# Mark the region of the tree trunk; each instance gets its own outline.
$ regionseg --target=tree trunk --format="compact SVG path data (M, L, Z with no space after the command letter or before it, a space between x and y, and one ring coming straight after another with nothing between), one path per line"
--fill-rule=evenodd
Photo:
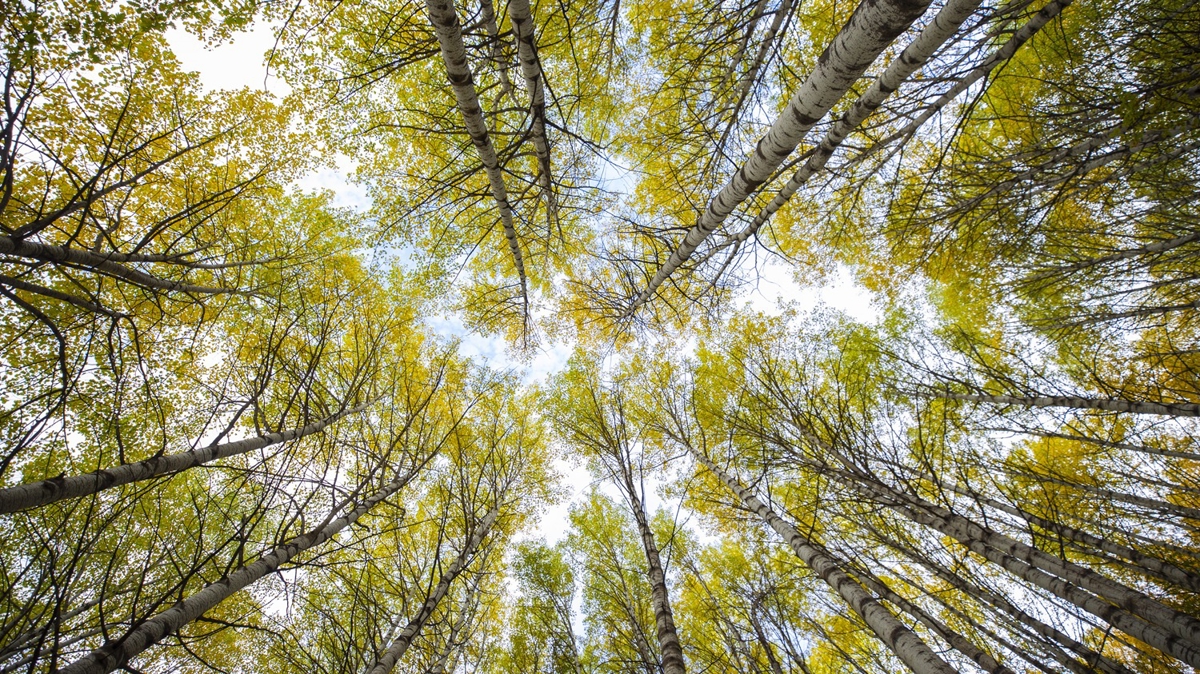
M988 653L981 649L961 634L955 631L891 589L880 579L868 570L863 570L857 575L866 586L882 599L888 601L923 624L958 651L975 663L982 669L990 674L1016 674L1013 670L999 663Z
M553 189L550 148L546 134L545 117L545 89L544 76L537 53L536 36L529 0L509 0L508 12L516 39L519 62L530 98L530 138L533 144L539 168L538 179L545 201L551 233L558 220L556 199Z
M931 118L974 84L987 76L998 65L1012 58L1015 52L1064 9L1071 4L1072 0L1052 0L980 64L960 80L908 125L867 149L854 159L850 164L858 163L897 140L910 137Z
M494 103L497 107L506 95L512 95L513 88L509 74L509 67L503 52L504 44L501 38L492 0L481 0L481 18L492 44L490 55L501 84L501 90Z
M951 674L956 671L934 653L918 636L901 623L843 570L843 563L817 547L794 527L783 520L767 505L738 483L734 478L718 468L712 461L686 443L689 452L712 472L732 491L738 496L746 507L760 516L780 535L784 538L806 565L843 598L856 614L860 616L890 650L916 674Z
M1180 660L1196 666L1200 661L1200 648L1196 645L1197 621L1138 592L1101 576L1090 570L1034 549L1001 534L995 533L914 496L901 494L883 485L866 488L883 496L882 503L915 522L931 527L958 541L970 550L1019 577L1070 602L1131 635ZM1091 592L1115 602L1116 606L1100 599Z
M208 287L163 279L122 264L116 260L128 257L116 253L105 254L61 246L45 244L0 235L0 254L21 257L42 262L72 265L123 280L146 289L206 295L223 294L252 294L248 291L231 288Z
M45 505L67 499L91 495L107 489L181 471L217 460L246 453L264 447L289 441L317 433L344 417L365 410L366 404L350 409L344 410L327 418L304 427L228 443L210 445L201 449L166 455L81 475L53 478L7 488L0 490L0 513L8 513Z
M1102 410L1124 413L1161 415L1183 417L1193 417L1200 416L1200 404L1192 403L1167 403L1135 402L1121 399L1093 398L1074 396L1020 396L973 394L941 393L934 396L943 399L1040 408L1054 408Z
M761 227L809 178L820 172L847 136L880 107L888 96L931 58L937 49L956 34L960 26L981 5L981 0L952 0L937 13L934 19L904 51L890 63L887 69L826 134L821 143L801 169L796 172L781 191L756 217L752 223L733 238L741 243L754 235Z
M1145 574L1157 577L1194 592L1200 592L1200 578L1172 564L1073 527L1046 519L1022 509L982 495L968 488L933 480L937 484L973 499L980 503L997 509L1020 518L1041 528L1099 552L1104 552L1131 562L1130 567Z
M631 475L625 473L625 486L631 501L630 505L639 530L648 565L648 575L652 590L652 603L655 615L657 635L662 659L662 674L685 674L686 671L677 630L675 625L659 551L647 519L644 508L634 489Z
M59 674L104 674L125 667L129 660L143 652L150 646L198 618L227 598L261 578L273 572L299 554L321 544L352 524L377 504L401 489L420 470L419 466L390 483L340 518L332 519L342 506L335 508L321 525L274 548L248 566L242 566L190 596L174 604L171 608L139 624L116 641L110 641L83 658L59 670Z
M498 517L499 505L492 508L481 521L459 555L444 572L436 586L424 602L419 610L375 664L368 670L368 674L388 674L407 650L449 590L452 583L467 566L480 546L484 538Z
M440 47L442 58L465 127L485 168L493 197L499 209L500 218L519 279L525 320L529 318L527 280L523 257L514 226L512 211L498 158L492 143L475 88L453 0L426 0L425 6Z
M793 151L806 134L833 106L886 48L923 13L929 0L864 0L819 59L812 73L794 94L784 111L759 142L754 152L709 204L697 223L654 275L647 287L632 302L625 315L630 316L655 293L662 284L682 263L689 259L699 245L726 220L733 210L758 189Z

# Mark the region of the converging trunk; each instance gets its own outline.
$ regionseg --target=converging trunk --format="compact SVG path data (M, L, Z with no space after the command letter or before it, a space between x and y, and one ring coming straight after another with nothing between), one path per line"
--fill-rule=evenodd
M362 405L341 411L329 417L304 427L222 444L215 444L196 450L160 456L138 462L68 477L58 477L20 485L0 490L0 513L8 513L93 494L111 488L178 472L217 460L242 454L271 445L283 443L317 433L346 416L362 411L367 405Z
M405 653L449 590L451 585L466 567L474 556L499 515L499 505L492 508L478 524L473 533L458 556L443 573L437 585L422 604L419 610L384 653L368 671L368 674L388 674Z
M925 11L929 0L864 0L819 59L812 73L794 94L783 112L760 141L753 153L712 200L695 225L625 312L627 318L649 300L682 263L689 259L699 245L721 225L737 207L759 188L794 150L807 133L841 98L883 51Z

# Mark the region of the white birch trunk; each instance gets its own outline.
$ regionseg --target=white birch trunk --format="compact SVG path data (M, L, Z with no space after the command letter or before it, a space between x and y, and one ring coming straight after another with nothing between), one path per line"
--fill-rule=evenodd
M843 598L855 613L861 617L887 647L915 674L951 674L956 671L935 654L919 637L900 622L843 570L843 564L829 554L815 546L794 527L783 520L772 509L701 453L685 444L690 453L710 470L732 491L738 496L746 507L760 516L785 540L808 567Z
M0 513L8 513L45 505L59 501L94 494L107 489L181 471L217 460L246 453L261 448L318 433L345 416L362 411L366 405L351 408L304 427L222 444L216 444L190 451L164 455L142 461L80 475L53 478L6 488L0 490Z
M936 396L943 399L1029 407L1103 410L1124 413L1161 415L1183 417L1193 417L1200 416L1200 404L1192 403L1166 403L1136 402L1118 399L1089 398L1077 396L1021 396L943 393Z
M1004 557L1003 563L995 562L1017 575L1046 589L1088 611L1113 625L1169 654L1193 665L1200 663L1200 621L1086 568L1033 548L1007 536L983 527L918 497L900 492L875 482L865 483L861 486L883 496L885 504L916 522L933 528L993 561L995 556L980 550L985 547ZM1123 609L1114 613L1115 605L1099 600L1089 592L1105 598ZM1047 580L1039 577L1041 570L1058 577ZM1028 565L1038 573L1026 573L1018 565Z
M739 84L735 97L735 101L730 120L717 145L718 150L724 147L727 138L736 124L737 118L750 92L751 88L768 56L778 34L783 24L791 14L793 9L793 0L783 0L765 34L750 68Z
M660 555L651 530L641 501L634 491L631 477L626 473L626 488L642 542L648 565L648 575L652 590L652 605L655 616L657 636L662 657L662 674L686 674L680 641L674 621Z
M1169 251L1189 243L1200 240L1200 231L1172 239L1114 253L1109 255L1092 258L1043 270L1030 276L1025 282L1034 282L1057 275L1062 275L1084 270L1096 266Z
M819 59L812 73L794 94L783 112L759 142L754 152L709 204L697 223L654 276L647 287L632 302L624 316L629 316L650 299L662 284L735 209L765 182L796 147L806 134L830 109L888 46L923 13L929 0L864 0Z
M1042 518L1025 510L985 496L967 488L954 484L948 484L938 480L932 480L937 484L957 493L964 495L980 503L1020 518L1041 528L1099 552L1104 552L1131 562L1133 567L1141 570L1148 575L1155 576L1200 594L1200 579L1177 566L1151 556L1145 555L1135 550L1070 526Z
M891 589L880 579L869 572L858 574L863 583L881 598L891 603L923 624L962 654L974 662L982 669L990 674L1017 674L1012 670L995 660L991 655L981 649L961 634L930 615L920 607L914 604Z
M827 133L803 167L797 171L771 202L757 215L752 223L732 238L740 244L754 235L769 218L804 184L814 175L822 171L833 154L849 134L878 109L880 105L914 73L923 66L943 44L957 33L961 24L975 12L983 0L950 0L935 17L889 66L886 70Z
M493 198L498 206L501 222L519 279L525 320L529 316L527 280L523 257L514 225L512 211L498 158L489 133L478 98L453 0L426 0L425 6L438 41L450 84L466 129L485 168Z
M492 43L490 54L492 60L501 84L501 90L494 101L497 107L504 97L512 94L513 88L509 74L509 67L504 57L504 44L501 38L492 0L481 0L481 17L486 30Z
M419 469L415 468L403 476L393 481L342 517L332 519L340 507L335 509L321 526L275 547L250 565L240 567L155 616L138 624L118 640L108 642L83 658L59 670L57 674L106 674L123 667L134 657L162 639L174 633L216 606L225 599L274 571L301 553L322 544L356 521L373 507L402 488Z
M539 166L538 183L542 191L547 210L547 216L552 230L558 220L556 199L553 188L550 147L547 139L545 121L545 92L544 75L537 55L535 30L529 0L509 0L508 11L516 39L519 62L530 98L530 115L531 119L530 136Z
M388 674L403 656L449 590L451 585L471 561L482 542L499 515L499 505L492 508L480 522L458 556L448 567L417 613L373 666L368 670L368 674Z
M1051 0L1023 26L1019 29L1002 45L993 52L978 66L972 70L932 104L914 120L904 127L862 153L847 165L851 165L860 162L898 139L910 137L931 118L973 85L988 75L998 65L1012 58L1018 49L1022 46L1064 9L1071 4L1072 0Z

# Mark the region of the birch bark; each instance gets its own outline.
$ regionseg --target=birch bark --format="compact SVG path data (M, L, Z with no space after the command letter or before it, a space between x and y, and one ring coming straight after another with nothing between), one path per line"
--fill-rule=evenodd
M843 570L843 563L817 547L794 527L778 516L771 508L700 452L685 444L689 452L738 496L746 507L760 516L781 536L785 539L805 564L844 599L875 633L880 640L915 674L950 674L956 671L935 654L919 637L900 622Z
M439 581L419 610L375 664L368 670L368 674L389 674L408 649L438 605L448 592L452 583L467 566L498 517L499 505L492 508L480 522L459 555L444 572Z
M769 204L757 215L752 223L731 238L739 244L754 235L761 227L809 178L823 170L829 159L849 134L878 109L880 105L914 73L923 66L944 43L956 34L961 24L969 18L981 4L981 0L951 0L889 66L885 71L826 134L822 141L801 169L797 171Z
M733 211L768 179L788 155L792 153L808 131L819 121L888 46L923 13L929 0L864 0L819 59L812 73L794 94L783 112L759 142L754 152L714 198L680 244L655 274L646 288L634 299L623 316L628 317L649 300L668 277L693 254L697 247L723 223Z
M59 501L94 494L107 489L181 471L217 460L246 453L261 448L318 433L344 417L362 411L366 404L343 411L304 427L228 443L216 444L190 451L164 455L142 461L80 475L53 478L7 488L0 490L0 513L8 513L45 505Z
M547 138L545 120L545 89L544 76L536 50L536 37L529 0L510 0L508 10L516 39L519 62L530 98L530 114L531 120L530 135L539 167L538 182L545 200L550 227L553 228L558 219L556 198L553 189L550 148Z
M425 6L437 39L450 84L466 129L486 171L493 198L498 206L501 222L519 279L525 320L529 317L528 285L524 261L513 220L513 215L497 154L493 145L477 94L453 0L426 0Z
M59 670L58 674L105 674L124 667L134 657L167 636L174 633L216 606L225 599L274 571L301 553L325 542L355 522L376 505L398 491L418 472L423 463L388 484L340 518L333 519L342 506L335 508L321 525L272 549L249 566L242 566L190 596L176 603L169 609L139 624L117 640L109 641L83 658Z

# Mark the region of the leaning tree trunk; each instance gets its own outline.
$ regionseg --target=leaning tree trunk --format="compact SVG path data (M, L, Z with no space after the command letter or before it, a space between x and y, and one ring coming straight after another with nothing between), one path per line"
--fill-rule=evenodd
M1022 46L1064 9L1071 4L1072 0L1052 0L1011 36L1007 41L988 56L985 61L968 73L909 124L861 153L850 163L858 163L899 139L911 137L930 119L976 83L990 74L998 65L1011 59L1018 49Z
M844 563L817 547L794 527L783 520L771 508L700 452L684 442L688 451L711 471L732 491L740 498L745 507L761 516L777 533L783 537L807 566L842 597L857 615L861 617L883 643L915 674L951 674L956 671L937 655L917 636L868 593L844 569Z
M1017 674L1012 670L1002 664L963 635L927 613L924 609L898 594L872 572L864 569L858 575L862 582L879 597L891 603L923 624L955 649L975 663L982 669L990 674Z
M735 236L734 240L740 243L754 235L761 227L809 178L823 170L827 162L849 134L878 109L888 96L931 58L937 49L957 33L960 26L979 6L982 0L951 0L889 66L885 71L828 132L801 169L797 171L777 195L756 217L753 222Z
M109 641L85 657L61 669L58 674L104 674L125 667L131 659L144 651L150 646L195 620L227 598L263 577L273 572L299 554L323 543L351 525L379 503L397 492L424 466L422 462L402 476L394 480L340 518L332 519L341 508L341 504L333 510L322 524L307 533L295 537L272 549L250 565L240 567L192 595L174 604L171 608L137 625L117 641Z
M1160 415L1182 417L1193 417L1200 416L1200 404L1192 403L1167 403L1137 402L1120 399L1100 398L1093 398L1078 396L1021 396L947 393L936 394L936 397L951 400L1041 408L1061 408L1077 410L1100 410L1124 413Z
M444 572L437 585L426 599L419 610L384 653L368 671L368 674L388 674L405 653L449 590L452 583L466 567L473 557L499 514L499 505L492 508L481 521L459 555Z
M500 35L494 8L491 0L481 0L481 17L491 43L490 58L499 78L501 85L501 89L493 104L498 106L505 96L511 95L513 88L509 74L509 67L504 55L504 43Z
M819 59L812 73L794 94L783 112L760 141L751 156L712 200L695 225L625 312L627 318L648 301L672 273L693 254L697 247L728 218L734 209L758 189L793 151L806 134L838 101L885 49L924 12L930 0L864 0Z
M1155 577L1200 594L1200 577L1166 561L1141 553L1134 549L1067 525L1044 518L1022 509L983 495L969 488L955 484L948 484L929 476L925 476L936 484L972 499L979 503L1007 513L1080 545L1085 552L1090 548L1093 553L1100 551L1129 562L1128 567L1148 576Z
M528 308L527 280L523 257L513 222L513 215L499 160L491 139L478 98L453 0L426 0L425 6L439 44L443 62L465 127L485 168L493 197L499 209L500 218L520 282L525 319L528 320Z
M902 493L873 481L859 483L866 491L879 497L882 504L918 523L932 528L956 540L968 549L1024 580L1070 602L1121 630L1188 664L1200 666L1200 648L1196 641L1199 621L1088 569L1037 550L999 533L994 532L917 497Z
M1029 428L1004 428L985 428L981 430L990 430L1017 433L1049 438L1077 441L1117 449L1123 449L1148 455L1172 458L1181 458L1200 462L1200 454L1184 451L1168 450L1150 446L1111 441L1084 435L1074 435Z
M510 0L508 10L516 40L519 61L530 97L530 136L538 163L538 182L545 200L548 220L552 230L558 220L556 199L553 189L550 148L546 134L545 113L545 89L544 74L537 54L536 37L529 0Z
M784 23L791 17L793 10L793 0L783 0L776 10L772 21L764 35L751 66L740 82L735 94L734 105L725 129L717 143L716 148L718 152L722 151L728 138L735 126L739 115L749 96L753 84L757 81L759 72L766 61Z
M160 456L142 461L80 475L53 478L7 488L0 490L0 513L8 513L49 504L62 500L90 495L115 487L178 472L217 460L242 454L261 448L318 433L342 418L365 409L365 404L338 413L302 428L289 430L222 444L214 444L195 450Z
M164 279L121 263L124 259L137 260L137 256L128 256L116 253L105 254L63 246L46 244L0 235L0 254L23 258L40 262L73 266L104 274L152 291L178 292L189 294L209 295L230 294L249 295L250 291L233 288L209 287Z

